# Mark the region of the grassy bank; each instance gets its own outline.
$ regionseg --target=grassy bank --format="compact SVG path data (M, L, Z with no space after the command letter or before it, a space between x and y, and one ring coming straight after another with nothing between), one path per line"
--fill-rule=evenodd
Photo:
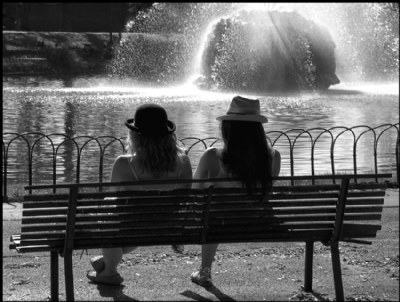
M36 74L83 73L93 71L101 72L104 68L107 61L105 58L106 46L109 40L109 33L70 33L48 32L23 32L5 31L3 34L3 74ZM112 37L115 41L118 37L115 33Z
M146 66L155 58L160 58L164 56L158 53L153 54L158 47L159 51L165 51L169 47L178 51L181 39L179 35L151 35L131 33L112 34L112 40L109 33L45 32L35 32L3 31L3 75L49 75L72 74L76 75L83 74L101 74L113 72L119 72L111 69L131 68L129 70L134 76L136 71L147 70L149 73L153 69L157 71L157 66ZM117 61L123 67L109 67L120 41L138 41L124 58L117 57ZM152 48L140 51L140 57L133 65L127 66L126 60L138 57L138 47L143 47L149 44Z

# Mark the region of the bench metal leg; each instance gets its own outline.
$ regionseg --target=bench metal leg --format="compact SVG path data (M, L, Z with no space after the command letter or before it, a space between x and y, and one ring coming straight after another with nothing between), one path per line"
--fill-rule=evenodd
M74 301L74 290L73 279L72 258L72 250L69 250L64 253L64 263L65 279L66 297L66 301Z
M342 277L340 259L339 251L338 247L338 243L337 241L335 242L331 242L330 246L331 248L331 255L333 272L336 297L336 301L344 301L344 295Z
M51 301L58 301L59 295L59 279L58 268L59 264L58 260L58 253L57 251L53 251L51 252L50 253L50 270L51 278L50 282L51 292Z
M312 277L313 273L312 269L313 265L313 258L314 242L310 241L312 242L306 242L305 255L305 266L304 285L304 289L307 293L312 291Z

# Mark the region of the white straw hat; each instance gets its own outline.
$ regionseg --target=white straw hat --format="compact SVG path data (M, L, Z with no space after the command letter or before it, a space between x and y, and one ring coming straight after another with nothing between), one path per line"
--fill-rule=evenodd
M226 115L220 116L215 119L221 121L225 120L232 121L249 121L253 122L268 123L268 118L260 114L260 101L257 99L249 99L239 96L235 96L232 100L228 111Z

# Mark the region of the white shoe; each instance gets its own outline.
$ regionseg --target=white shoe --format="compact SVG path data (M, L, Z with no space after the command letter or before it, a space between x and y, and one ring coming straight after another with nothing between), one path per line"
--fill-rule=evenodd
M212 285L211 276L211 268L200 268L199 270L191 274L191 281L201 286L205 287L210 286Z

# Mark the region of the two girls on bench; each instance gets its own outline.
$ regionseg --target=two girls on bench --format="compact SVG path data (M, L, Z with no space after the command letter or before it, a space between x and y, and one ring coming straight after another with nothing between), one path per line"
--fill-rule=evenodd
M129 129L127 140L128 144L127 154L117 157L114 163L112 170L111 182L160 179L192 179L192 167L189 158L185 153L183 149L178 146L177 139L175 133L175 124L169 120L165 109L156 104L144 104L137 108L134 119L128 119L125 124ZM93 257L90 262L94 270L88 271L87 278L93 282L97 283L117 285L122 283L123 279L116 269L122 258L123 255L132 251L137 247L117 247L115 248L102 248L102 255ZM124 186L116 189L123 191L131 189L141 189L137 186L133 187ZM156 185L153 189L173 189L168 185ZM183 252L183 246L171 246L175 252ZM176 185L176 188L190 186L190 184L184 184ZM151 189L150 185L145 189Z
M280 153L269 145L266 136L265 131L262 124L268 122L267 118L260 114L260 104L259 100L254 100L236 96L232 100L227 114L217 118L221 123L221 132L223 140L223 147L220 149L212 147L207 149L201 157L194 176L195 179L214 178L231 178L236 177L240 179L242 183L215 183L213 187L236 186L245 186L250 195L256 186L261 186L265 194L272 186L272 181L271 177L278 176L280 171L281 158ZM201 249L202 256L200 269L191 275L192 282L202 286L209 286L212 284L211 279L211 269L218 244L204 244ZM198 189L203 187L207 184L201 183L197 183L195 185Z
M256 186L260 186L266 194L272 185L272 176L279 176L281 159L280 153L269 145L262 124L268 121L266 117L260 114L260 104L259 100L248 99L238 96L233 98L227 114L217 118L221 123L221 129L224 146L220 149L216 148L208 148L201 157L194 178L200 179L215 178L239 178L242 183L216 183L214 187L229 186L245 186L250 194ZM153 104L139 106L133 119L128 120L125 124L130 129L128 137L128 155L119 156L114 163L111 182L138 180L146 180L158 178L183 179L191 179L192 175L190 160L178 146L175 134L175 126L167 117L165 110L160 106ZM88 271L87 278L96 283L120 285L124 280L116 270L123 254L131 252L135 247L131 248L103 248L103 255L94 257L90 261L95 271ZM202 246L202 256L200 269L191 275L191 279L194 283L204 286L211 285L211 268L218 244L207 244ZM198 189L208 184L200 183L195 185ZM130 189L122 186L120 190ZM175 250L183 249L180 245Z

